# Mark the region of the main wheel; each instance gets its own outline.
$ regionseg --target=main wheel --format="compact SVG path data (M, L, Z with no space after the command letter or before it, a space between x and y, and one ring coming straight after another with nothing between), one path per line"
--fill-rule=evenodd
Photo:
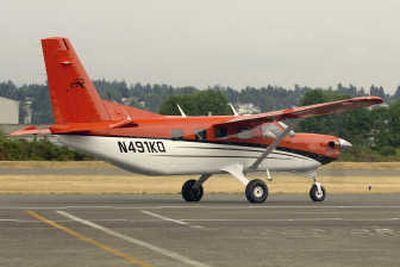
M315 202L321 202L325 200L326 196L326 191L324 187L322 186L319 187L321 188L320 193L317 186L317 185L314 184L311 188L309 194L310 198Z
M200 201L203 195L203 189L202 185L201 185L196 188L192 187L195 185L196 181L197 180L192 179L185 182L182 187L181 193L184 200L190 202L195 202Z
M268 196L268 188L267 186L262 180L258 179L254 179L249 182L246 187L245 194L248 201L252 203L264 203Z

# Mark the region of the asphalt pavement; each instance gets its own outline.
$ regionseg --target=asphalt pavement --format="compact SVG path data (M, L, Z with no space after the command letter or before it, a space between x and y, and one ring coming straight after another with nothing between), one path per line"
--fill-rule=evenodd
M217 195L207 195L201 203L184 203L178 195L0 195L0 266L208 266L400 266L400 195L395 194L389 195L332 195L323 203L312 203L306 195L288 194L274 195L263 205L251 205L244 200L242 195Z

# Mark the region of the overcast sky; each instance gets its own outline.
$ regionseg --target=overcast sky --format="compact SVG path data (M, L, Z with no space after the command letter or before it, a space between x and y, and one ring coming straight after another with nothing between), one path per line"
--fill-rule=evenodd
M166 83L179 86L192 85L202 88L218 84L238 88L271 84L289 86L296 84L316 86L334 86L339 82L367 87L371 84L382 85L392 93L400 82L400 0L373 0L244 0L240 1L228 0L123 0L105 1L75 0L62 1L46 0L25 1L13 0L0 0L0 80L13 80L18 83L42 82L46 80L39 39L48 36L66 36L70 38L84 62L92 78L123 79L129 82L156 83Z

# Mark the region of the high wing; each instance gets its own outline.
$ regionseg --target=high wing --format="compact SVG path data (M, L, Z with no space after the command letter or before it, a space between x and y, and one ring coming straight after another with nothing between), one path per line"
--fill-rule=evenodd
M130 117L124 120L114 121L105 121L90 123L79 123L57 124L51 125L47 128L38 128L34 126L29 126L19 130L15 131L9 135L11 136L34 135L60 134L73 133L80 133L93 131L97 130L101 130L112 129L130 126L134 126L136 125Z
M217 125L219 126L226 125L244 124L242 123L256 125L267 122L275 121L279 121L287 119L303 119L312 117L332 114L339 113L353 109L360 108L383 103L383 99L373 96L368 97L360 97L312 105L270 112L240 117ZM295 122L284 128L281 133L274 138L274 140L258 158L254 162L249 169L257 169L261 163L273 150L277 148L282 140L294 129Z
M329 102L299 107L291 108L283 110L256 114L252 115L243 116L218 124L218 126L223 125L229 125L240 124L245 123L256 124L274 121L279 121L287 119L303 119L312 117L332 114L339 113L350 110L369 106L383 103L383 101L380 97L372 96L367 97L359 97L343 100Z

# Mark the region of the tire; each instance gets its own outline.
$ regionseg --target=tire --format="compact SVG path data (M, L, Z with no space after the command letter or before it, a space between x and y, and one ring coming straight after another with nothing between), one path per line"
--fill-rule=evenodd
M247 200L251 203L264 203L268 196L268 187L267 187L266 183L259 179L254 179L249 182L246 187L245 193Z
M192 179L187 181L183 184L181 192L182 196L183 199L188 202L196 202L200 201L203 195L203 189L202 185L195 189L193 188L194 184L195 186L196 180Z
M322 185L321 187L321 191L319 194L317 185L313 185L310 190L309 195L312 201L313 200L315 202L321 202L325 200L326 196L326 190Z

